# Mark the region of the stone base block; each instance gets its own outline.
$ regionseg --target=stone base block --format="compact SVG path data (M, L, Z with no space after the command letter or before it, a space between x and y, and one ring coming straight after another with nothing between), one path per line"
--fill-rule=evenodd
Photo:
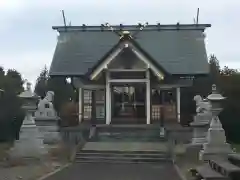
M193 147L195 145L204 145L202 144L206 143L206 137L199 137L197 138L192 138L192 143Z
M36 126L34 127L23 127L21 130L20 136L19 140L16 140L13 147L9 152L10 157L15 158L38 158L48 153L44 146L43 141L40 136L40 135Z
M230 153L205 153L204 151L200 151L199 154L199 160L202 161L206 161L217 158L217 159L221 158L222 159L226 159L227 161L228 155Z
M226 143L221 145L208 144L204 144L203 146L203 150L200 151L199 156L199 160L201 160L205 161L216 157L216 156L220 158L221 156L221 158L225 158L225 157L227 158L229 154L231 154L233 152L231 148L230 144Z
M199 153L202 148L202 145L201 144L195 145L196 144L192 145L194 144L189 144L186 149L186 155L187 155L186 157L190 160L198 160L199 158Z

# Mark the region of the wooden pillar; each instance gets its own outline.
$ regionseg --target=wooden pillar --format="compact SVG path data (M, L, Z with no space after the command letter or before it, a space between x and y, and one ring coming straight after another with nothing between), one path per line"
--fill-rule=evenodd
M180 87L179 87L177 88L176 89L176 94L177 108L177 119L180 124L180 104L181 100L180 95Z
M111 122L111 89L109 79L109 73L107 70L106 75L106 103L105 101L106 107L106 124L108 124L108 126Z
M91 110L91 118L92 122L91 122L94 126L96 123L96 97L95 99L96 92L95 94L96 90L92 90L92 98L91 107L92 105Z
M83 110L82 112L83 108L83 89L81 88L79 88L79 122L82 122L83 118L83 112L82 114Z
M151 123L151 93L150 78L150 73L148 69L146 72L147 83L146 81L146 123L149 124Z

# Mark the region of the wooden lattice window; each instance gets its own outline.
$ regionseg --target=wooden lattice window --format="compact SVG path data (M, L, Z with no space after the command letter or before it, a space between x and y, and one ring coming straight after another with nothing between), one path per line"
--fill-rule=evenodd
M161 106L159 105L152 105L152 119L155 120L159 120L161 115Z
M92 91L88 90L84 90L83 97L84 105L83 109L84 119L91 119L92 105Z
M95 97L96 103L96 118L99 119L103 119L105 116L105 91L103 90L97 90L96 93Z

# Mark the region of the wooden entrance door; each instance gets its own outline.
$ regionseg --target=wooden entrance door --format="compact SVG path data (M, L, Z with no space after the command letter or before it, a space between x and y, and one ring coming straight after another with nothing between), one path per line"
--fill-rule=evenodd
M145 88L144 86L129 85L126 85L122 86L113 86L113 90L112 107L113 116L112 123L144 123L146 122L145 111L145 99L146 95Z

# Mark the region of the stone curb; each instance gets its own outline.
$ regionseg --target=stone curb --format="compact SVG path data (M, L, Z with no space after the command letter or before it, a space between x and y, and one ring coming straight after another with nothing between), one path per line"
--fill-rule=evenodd
M57 173L70 166L71 164L72 163L68 163L64 165L54 171L47 174L35 180L44 180L49 177Z
M175 168L178 174L182 180L187 180L187 179L183 174L179 168L176 164L174 164L174 168Z

